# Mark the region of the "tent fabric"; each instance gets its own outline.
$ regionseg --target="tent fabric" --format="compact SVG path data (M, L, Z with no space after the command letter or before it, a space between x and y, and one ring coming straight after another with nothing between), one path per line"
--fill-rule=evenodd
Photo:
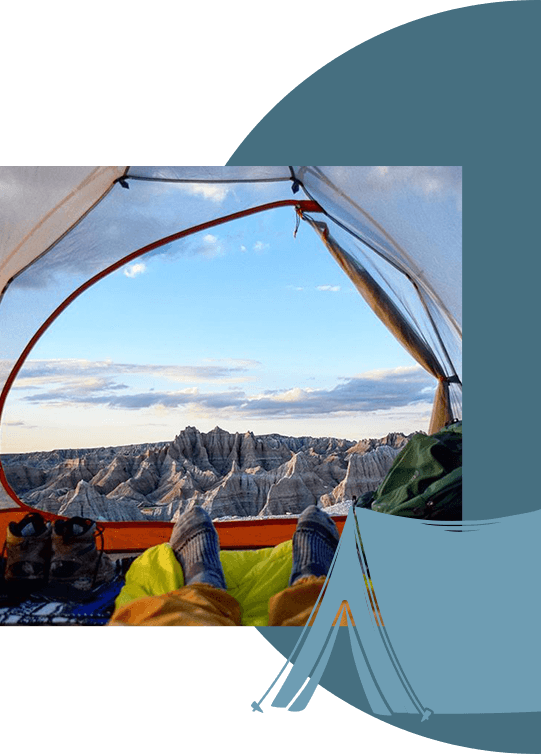
M235 597L241 606L243 625L258 626L267 626L269 618L268 603L271 596L287 588L292 566L292 541L288 540L274 547L255 550L221 551L220 556L228 593ZM132 563L126 575L126 582L115 602L115 608L117 609L140 597L162 595L180 588L184 585L182 569L169 544L161 544L147 550Z
M462 314L461 291L461 228L459 223L461 168L436 166L376 166L336 167L303 166L294 169L310 195L324 207L327 212L359 237L373 245L376 252L417 280L427 296L433 297L452 320L457 328L461 328Z
M338 245L329 233L327 225L307 218L341 268L345 271L370 307L404 347L427 371L439 380L430 426L429 433L436 432L452 419L449 391L445 388L449 379L444 366L440 364L421 334L411 325L383 289L361 264ZM450 375L454 379L456 375Z
M441 166L250 166L226 167L196 166L108 167L0 167L0 219L3 229L0 245L0 390L0 414L25 352L37 332L88 281L170 235L222 220L226 215L251 211L275 202L316 201L331 233L343 251L376 282L400 315L424 341L440 367L430 370L439 379L435 416L461 418L461 168ZM175 253L190 253L190 240L185 238L175 246ZM15 503L1 492L0 507ZM459 381L447 385L444 379L456 375ZM168 246L148 253L168 253Z
M63 235L110 190L113 182L125 173L126 167L66 168L52 168L25 167L21 168L1 168L0 184L11 200L0 204L0 223L2 230L0 237L0 292L2 292L12 277L42 254Z

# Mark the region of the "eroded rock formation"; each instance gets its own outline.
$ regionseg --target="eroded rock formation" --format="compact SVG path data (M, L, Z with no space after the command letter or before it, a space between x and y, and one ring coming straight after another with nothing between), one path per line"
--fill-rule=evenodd
M214 518L233 516L260 516L298 514L308 505L319 504L326 507L377 488L408 437L393 433L382 439L368 439L357 442L332 438L287 437L276 434L257 436L250 432L232 434L217 427L208 433L202 433L193 427L187 427L172 442L111 448L68 450L39 453L5 455L2 459L8 481L24 501L36 507L69 516L81 515L100 520L174 520L189 505L203 505Z

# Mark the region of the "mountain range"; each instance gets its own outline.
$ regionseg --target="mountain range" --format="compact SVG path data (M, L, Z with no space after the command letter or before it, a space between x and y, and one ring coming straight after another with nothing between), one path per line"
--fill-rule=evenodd
M1 459L9 483L22 500L33 507L67 516L80 515L98 520L133 521L155 520L174 521L191 503L204 506L213 519L231 517L277 516L300 513L307 505L316 504L326 508L377 488L409 436L393 432L384 438L355 441L333 438L291 437L273 434L255 436L252 432L232 434L218 427L205 434L192 427L186 427L172 442L87 449L72 449L2 455Z

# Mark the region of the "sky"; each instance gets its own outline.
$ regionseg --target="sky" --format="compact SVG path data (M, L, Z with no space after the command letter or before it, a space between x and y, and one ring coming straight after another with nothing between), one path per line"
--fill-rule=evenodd
M2 453L73 447L95 447L170 440L188 425L205 432L217 426L231 432L277 433L287 435L331 436L355 440L368 437L380 437L394 430L407 433L428 427L435 382L380 323L307 223L302 223L295 238L295 214L292 208L282 208L213 228L138 259L100 281L73 302L37 342L9 394L2 423ZM53 260L15 289L13 306L26 312L16 296L31 293L34 306L27 316L36 316L48 287L67 292L74 281L59 279ZM225 208L226 195L218 193L197 198ZM164 219L171 209L167 196L163 204Z

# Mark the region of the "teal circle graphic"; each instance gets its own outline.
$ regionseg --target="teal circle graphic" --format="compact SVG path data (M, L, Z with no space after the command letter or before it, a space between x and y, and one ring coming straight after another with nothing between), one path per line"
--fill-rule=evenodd
M533 429L534 382L537 377L536 333L539 261L537 221L540 107L539 87L541 6L538 0L481 5L435 15L400 27L368 41L329 63L285 97L251 132L230 159L229 165L268 164L327 164L462 165L464 172L464 376L465 460L464 517L470 519L495 518L539 509L540 505L530 473L538 464L537 442L523 442L523 432Z

